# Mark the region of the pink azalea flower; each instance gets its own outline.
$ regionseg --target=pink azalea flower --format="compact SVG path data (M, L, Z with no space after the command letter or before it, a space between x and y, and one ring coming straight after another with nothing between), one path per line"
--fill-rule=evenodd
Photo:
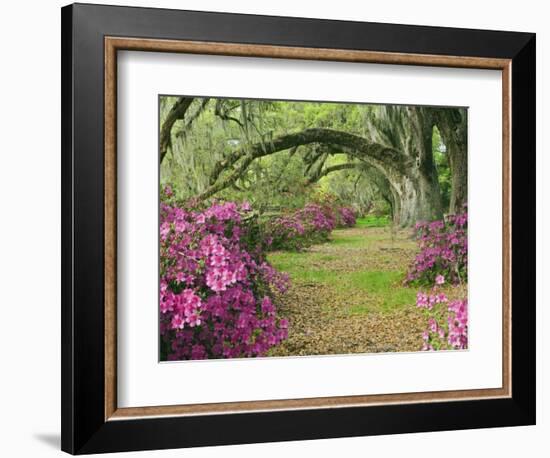
M171 323L173 329L181 329L184 327L185 321L180 315L177 314L173 316Z

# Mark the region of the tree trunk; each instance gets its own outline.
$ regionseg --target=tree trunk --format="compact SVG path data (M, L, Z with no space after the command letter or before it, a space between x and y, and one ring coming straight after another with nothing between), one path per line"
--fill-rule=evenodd
M394 223L402 227L410 226L419 221L432 221L443 217L441 201L441 193L436 169L434 164L432 150L432 138L433 120L431 114L422 107L392 107L382 112L387 119L377 119L378 129L385 123L386 141L394 144L402 150L405 156L412 159L412 163L402 175L388 173L388 179L396 191L399 202L397 210L394 214ZM394 132L389 130L394 128Z
M420 175L417 170L413 170L408 176L394 176L389 178L395 196L394 215L394 224L404 227L412 226L418 221L430 221L442 218L441 203L439 185L437 181Z
M463 146L457 145L449 149L449 159L452 176L452 184L449 211L452 215L461 212L468 199L467 190L468 175L467 170L467 161L466 142L464 142Z
M440 110L436 115L436 122L442 138L442 140L446 147L451 175L451 193L450 198L449 213L454 214L460 212L467 201L468 196L467 189L468 176L467 165L467 113L466 109Z

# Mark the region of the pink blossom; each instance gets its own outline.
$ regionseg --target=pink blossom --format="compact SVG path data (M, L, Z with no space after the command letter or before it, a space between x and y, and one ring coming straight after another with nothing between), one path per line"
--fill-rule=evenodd
M185 321L180 315L177 314L173 316L171 321L171 325L173 329L180 329L184 327Z

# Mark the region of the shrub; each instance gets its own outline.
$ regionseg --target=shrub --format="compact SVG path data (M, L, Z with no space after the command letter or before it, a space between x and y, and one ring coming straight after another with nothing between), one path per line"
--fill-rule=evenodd
M339 207L329 202L315 202L307 204L302 208L268 220L264 223L263 231L267 249L299 251L316 243L322 243L328 240L332 231L337 227L353 227L356 223L355 211L350 207Z
M285 291L288 286L288 276L279 272L266 262L260 246L252 248L243 243L249 230L242 217L251 211L247 203L238 206L235 202L216 203L205 209L183 208L170 201L170 190L164 194L160 214L160 310L161 358L171 360L264 356L268 349L287 338L288 321L277 318L277 311L271 295L274 290Z
M342 228L345 227L351 227L355 226L356 220L356 211L351 207L342 205L342 202L336 195L324 192L320 192L313 196L312 197L311 205L316 205L328 219L334 221L334 227Z
M304 207L293 212L282 215L268 220L264 226L264 237L267 247L271 249L281 249L286 250L299 251L310 246L315 243L320 243L328 240L331 232L336 226L336 218L333 211L329 207L314 203L309 203Z
M299 251L309 246L305 226L300 222L295 214L288 214L273 218L268 220L265 224L264 228L266 248L273 249L285 249L295 251Z
M418 243L420 250L409 270L406 279L406 283L416 282L424 284L433 284L437 275L444 275L451 284L459 284L467 281L467 258L468 250L467 227L467 212L456 215L449 215L445 219L431 222L418 222L415 227Z
M338 222L337 227L354 227L356 224L356 214L353 208L349 207L339 207L337 210L338 218Z
M426 330L422 333L423 343L422 350L433 350L466 349L468 345L468 299L449 301L444 293L438 291L438 285L444 283L444 277L440 275L437 278L436 284L429 293L421 292L417 294L416 306L424 310L428 320Z
M314 203L309 203L304 207L296 212L296 216L300 222L304 225L305 229L309 236L314 241L324 241L328 240L330 233L336 228L336 218L335 213L331 207L327 205L322 205Z

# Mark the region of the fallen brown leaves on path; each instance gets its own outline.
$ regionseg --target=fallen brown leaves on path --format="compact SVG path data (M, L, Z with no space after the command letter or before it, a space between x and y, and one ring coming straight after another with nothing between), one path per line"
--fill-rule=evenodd
M281 315L286 317L290 320L289 338L284 342L270 351L270 356L294 356L360 353L418 351L422 344L421 334L425 326L425 320L421 312L412 305L408 309L389 312L376 312L358 315L350 314L349 310L353 302L358 301L357 296L341 302L342 294L336 294L332 287L316 284L297 284L284 296L280 310Z

